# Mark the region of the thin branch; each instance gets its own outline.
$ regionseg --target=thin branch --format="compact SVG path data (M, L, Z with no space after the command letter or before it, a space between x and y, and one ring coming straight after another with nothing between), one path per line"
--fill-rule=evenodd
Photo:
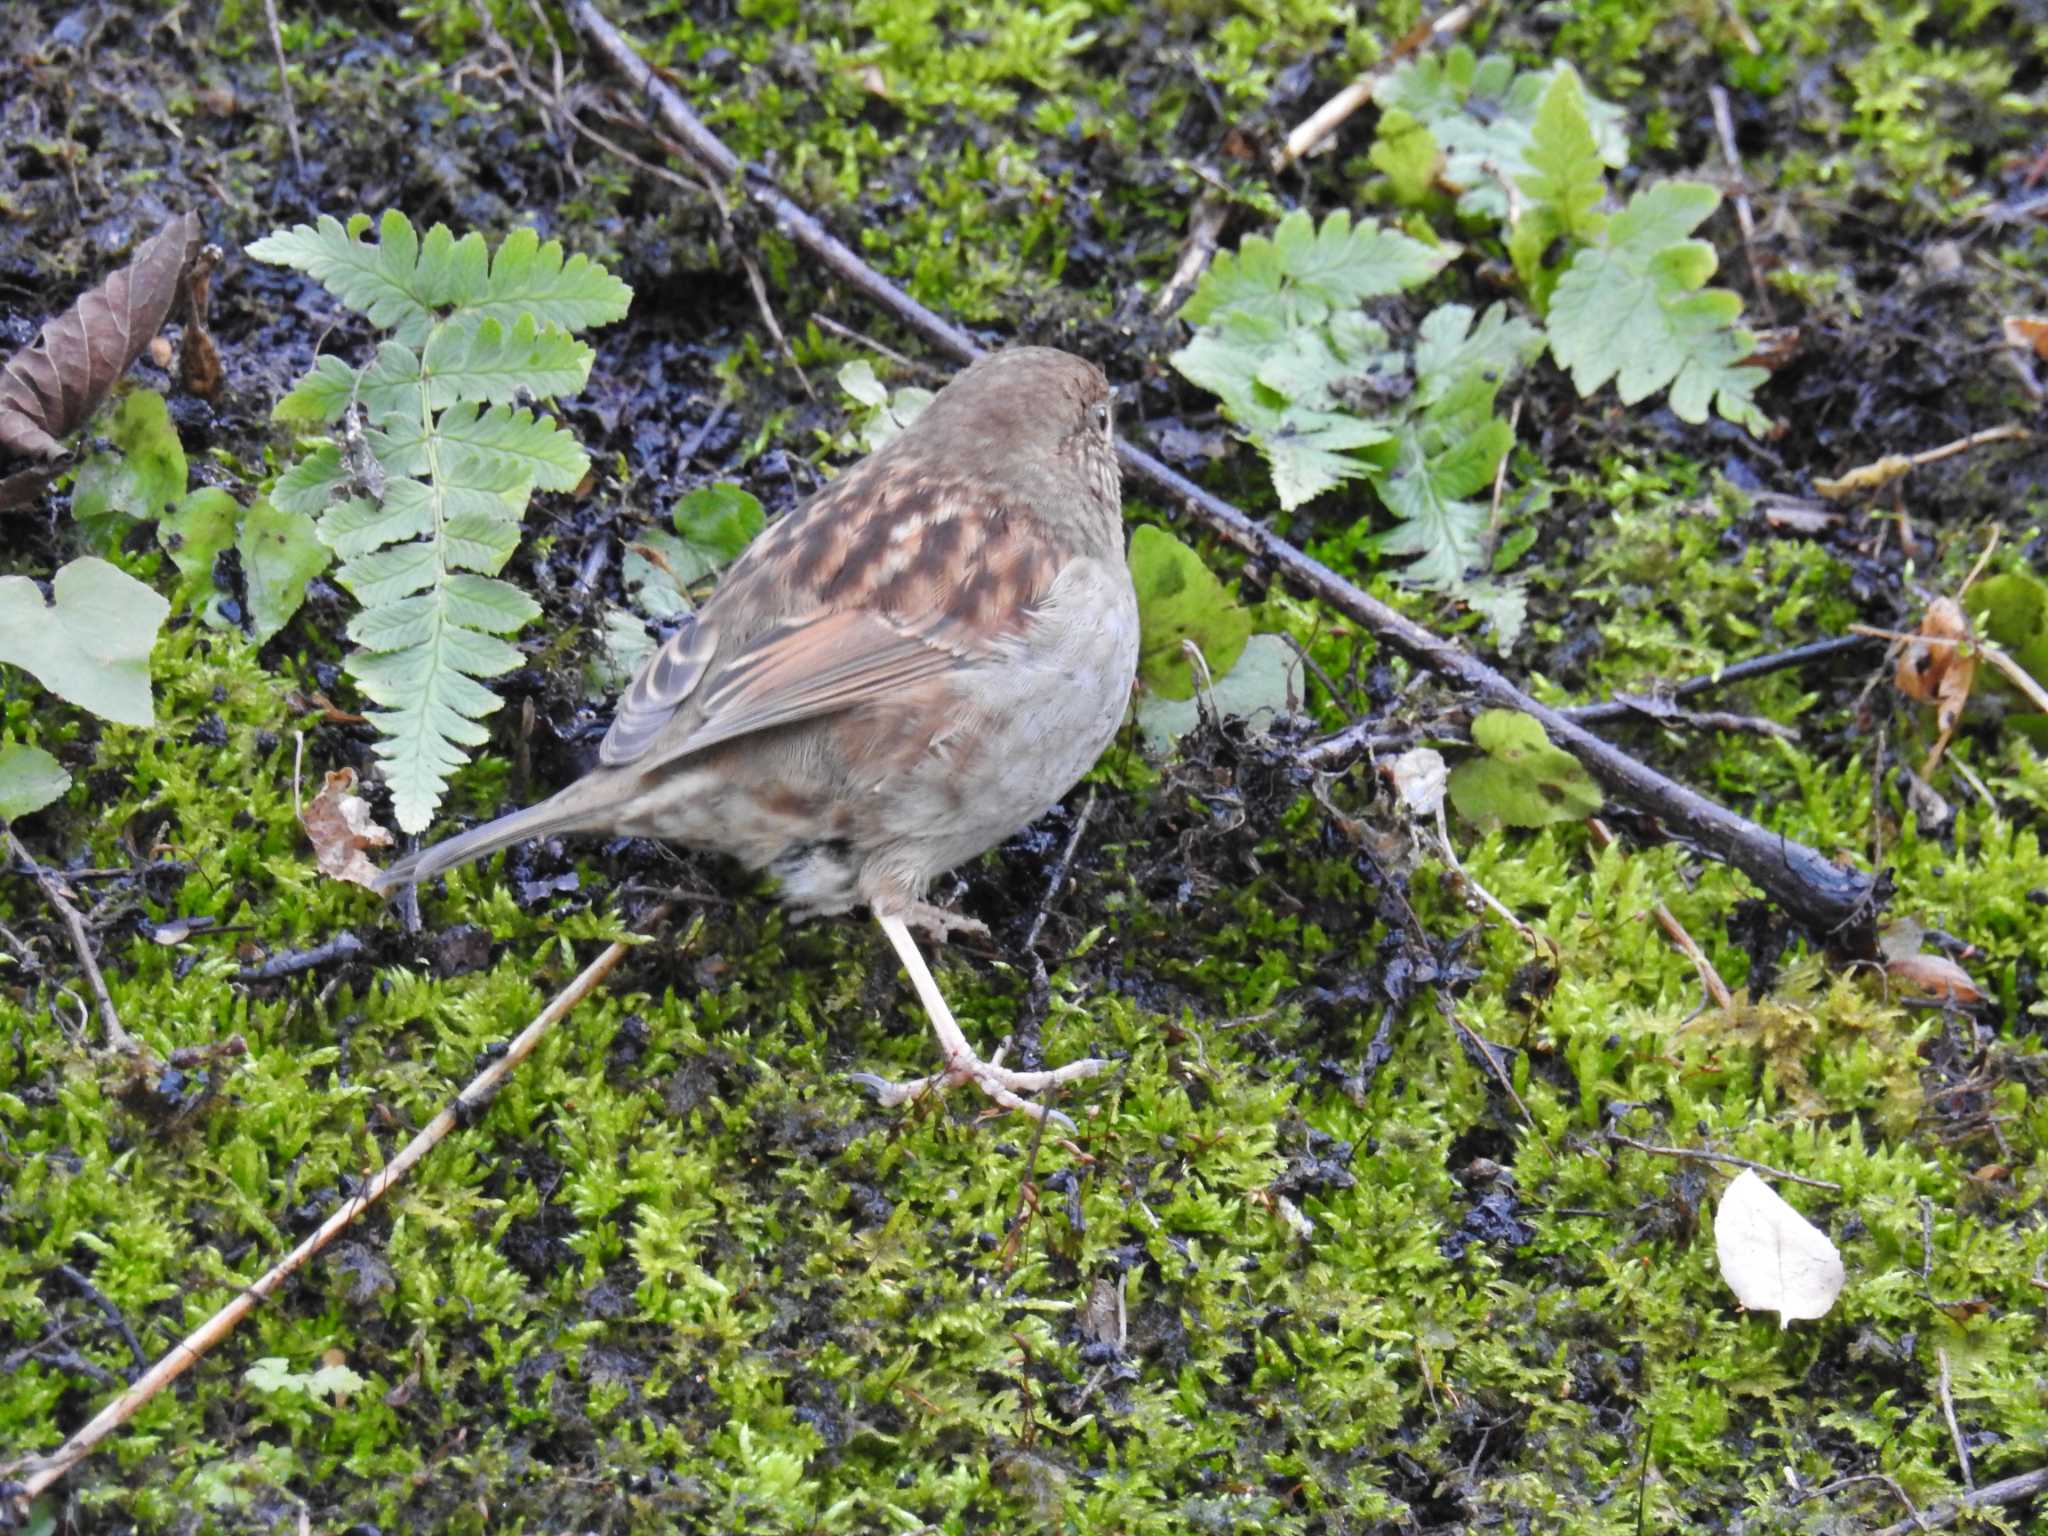
M233 979L239 983L258 983L275 981L332 963L349 960L362 953L365 946L352 932L344 931L327 942L308 949L294 950L275 955L255 965L238 970Z
M1380 80L1403 60L1428 45L1459 34L1485 8L1481 0L1469 0L1414 28L1396 44L1374 69L1356 78L1290 132L1283 146L1271 158L1271 170L1277 175L1316 147L1370 99Z
M1950 1502L1934 1506L1923 1514L1916 1513L1912 1520L1896 1523L1878 1532L1876 1536L1908 1536L1917 1529L1924 1531L1954 1524L1966 1511L2005 1506L2028 1501L2048 1492L2048 1466L2010 1477L1967 1493Z
M1674 702L1697 694L1779 671L1870 649L1868 636L1852 634L1808 643L1731 664L1708 675L1692 678L1671 689L1668 697ZM1562 708L1558 713L1585 727L1641 717L1645 712L1640 701L1626 694L1611 700Z
M1733 1008L1733 997L1727 985L1694 939L1661 900L1652 909L1652 915L1673 945L1693 964L1703 987L1714 1004L1725 1013ZM1586 824L1595 841L1603 848L1614 847L1618 839L1598 816L1588 818Z
M1797 1174L1734 1155L1698 1149L1661 1146L1640 1141L1611 1130L1605 1133L1610 1143L1626 1146L1645 1153L1687 1160L1702 1161L1738 1167L1790 1182L1837 1192L1842 1188L1841 1184Z
M316 1231L174 1347L125 1392L49 1456L32 1456L0 1469L0 1478L19 1476L19 1485L8 1490L19 1500L21 1511L152 1399L231 1334L242 1319L397 1184L458 1126L472 1123L553 1026L594 990L633 946L622 939L611 944L534 1018L502 1054L482 1071L353 1196L341 1204ZM650 915L647 926L658 924L666 914L665 906Z
M1953 1399L1950 1363L1946 1349L1938 1346L1936 1350L1938 1369L1937 1393L1958 1461L1965 1490L1974 1490L1974 1472L1967 1445L1956 1416Z
M1887 1487L1908 1512L1911 1523L1907 1528L1924 1532L1932 1529L1903 1487L1894 1477L1882 1472L1848 1475L1803 1492L1799 1497L1825 1497L1847 1487L1866 1482L1878 1483Z
M125 1342L138 1369L147 1366L147 1359L139 1340L119 1307L107 1297L84 1275L70 1264L59 1264L56 1270L85 1297L104 1313Z
M1192 292L1217 251L1231 212L1231 205L1224 197L1211 193L1201 197L1190 215L1180 258L1172 275L1154 303L1153 313L1163 316L1176 312Z
M123 1028L94 954L90 938L80 915L67 899L56 875L38 864L10 828L6 834L9 845L41 888L46 899L64 922L86 980L98 1006L109 1047L131 1054L140 1053L141 1044Z
M1419 626L1129 441L1119 441L1119 460L1131 474L1177 502L1214 533L1250 553L1296 588L1355 619L1407 659L1462 685L1490 706L1518 710L1538 719L1554 743L1573 753L1606 788L1639 809L1661 819L1705 852L1738 868L1799 920L1823 932L1841 950L1864 954L1874 949L1876 883L1870 875L1837 865L1820 852L1765 829L1656 773L1528 695L1475 657ZM591 0L569 0L568 16L590 43L654 108L691 157L717 179L743 182L746 193L793 240L844 283L956 361L967 362L983 351L975 337L899 290L755 169L748 169L694 114L678 92L641 57Z
M1721 148L1733 176L1731 200L1750 273L1755 300L1763 308L1766 318L1775 324L1776 318L1755 245L1755 223L1733 124L1729 94L1724 86L1717 83L1709 86L1709 98Z
M815 312L810 319L821 328L876 353L909 372L939 382L943 381L942 371L908 357L904 354L825 314Z
M284 122L296 177L303 183L305 172L301 142L276 0L264 0L264 11L270 45L277 67Z

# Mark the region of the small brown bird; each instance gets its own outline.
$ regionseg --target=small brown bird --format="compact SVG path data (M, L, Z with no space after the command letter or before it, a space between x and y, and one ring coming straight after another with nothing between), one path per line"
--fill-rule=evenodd
M1139 643L1137 604L1126 561L1110 387L1093 364L1051 348L1019 347L984 356L955 377L907 430L771 527L730 568L712 597L639 670L600 749L598 767L551 798L402 859L382 876L380 890L400 888L521 840L570 831L648 835L730 855L779 877L782 899L804 916L870 907L903 963L938 1035L945 1070L904 1085L864 1078L891 1105L971 1080L998 1105L1046 1114L1024 1097L1101 1069L1092 1059L1045 1072L1017 1072L978 1057L961 1033L908 929L914 923L936 936L985 928L923 901L934 876L986 850L1042 815L1091 767L1116 732L1129 700Z

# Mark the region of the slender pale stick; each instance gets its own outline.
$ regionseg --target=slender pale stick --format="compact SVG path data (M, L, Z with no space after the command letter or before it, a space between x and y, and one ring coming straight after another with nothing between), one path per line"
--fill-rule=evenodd
M498 1058L481 1072L382 1169L368 1179L361 1191L334 1211L319 1229L173 1348L129 1388L49 1456L28 1458L0 1472L22 1474L17 1496L23 1506L66 1473L156 1395L227 1337L244 1317L385 1194L450 1133L485 1107L551 1028L598 985L632 947L625 941L614 942L549 1003Z

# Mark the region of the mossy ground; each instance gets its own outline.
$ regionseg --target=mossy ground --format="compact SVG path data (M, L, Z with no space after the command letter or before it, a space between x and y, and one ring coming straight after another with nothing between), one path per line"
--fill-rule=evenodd
M370 760L336 667L345 600L327 588L265 649L180 621L155 655L157 728L97 727L4 670L6 730L62 757L78 785L15 832L43 861L139 871L77 882L122 1020L176 1070L141 1073L100 1050L67 938L28 879L0 880L0 1456L50 1449L138 1364L67 1264L118 1310L152 1360L317 1222L659 892L682 887L678 911L403 1188L37 1507L42 1529L906 1532L1861 1531L1905 1518L1879 1472L1924 1506L1960 1486L1939 1361L1980 1483L2048 1462L2047 766L2017 733L1976 720L1953 746L1952 824L1923 831L1901 797L1930 729L1851 661L1744 686L1726 704L1798 727L1799 742L1630 727L1618 739L1776 830L1891 871L1893 909L1949 934L1990 1000L1972 1013L1911 1004L1783 926L1739 876L1653 838L1603 853L1581 829L1456 834L1467 870L1557 946L1555 973L1475 909L1358 771L1319 802L1282 747L1209 732L1163 770L1119 746L1032 958L1022 947L1082 798L962 875L958 897L997 937L944 957L940 976L978 1040L1034 1023L1047 1061L1103 1053L1117 1069L1070 1094L1071 1139L949 1104L884 1114L847 1077L927 1069L928 1032L876 931L855 920L796 927L732 869L635 843L540 846L426 892L421 933L315 872L292 814L293 778ZM1547 699L1579 701L1871 622L1898 626L1965 569L1991 517L2038 568L2044 522L2037 449L1973 454L1909 482L1910 558L1890 504L1810 538L1776 531L1746 498L2028 412L1992 343L2001 314L2036 306L2045 252L2022 198L2041 117L2042 38L1986 6L1801 5L1757 19L1756 53L1717 7L1594 2L1494 22L1488 46L1571 61L1628 110L1642 164L1719 174L1705 86L1728 85L1778 276L1768 301L1805 344L1761 398L1789 430L1770 445L1533 384L1520 449L1551 488L1531 554L1532 630L1510 662ZM308 170L291 177L258 12L236 4L126 14L30 7L0 109L0 336L14 346L168 208L197 201L230 246L309 214L385 207L495 233L523 219L616 266L640 296L568 417L608 470L587 498L544 501L513 574L545 600L551 629L448 810L470 816L563 782L595 717L581 681L594 619L573 590L586 561L707 477L739 477L779 511L846 427L830 368L867 351L808 322L824 314L915 352L768 232L742 227L821 402L776 361L714 211L574 139L512 79L469 8L285 13ZM1000 334L1076 346L1139 385L1136 416L1215 427L1161 362L1176 338L1149 310L1194 199L1220 179L1248 211L1368 204L1367 132L1276 182L1257 151L1417 20L1410 5L739 4L621 10L722 132L928 304ZM1784 1192L1841 1245L1850 1282L1831 1316L1787 1330L1738 1310L1715 1270L1710 1220L1726 1171L1615 1147L1604 1132L1742 1155L1841 1186ZM201 477L244 490L277 445L265 417L328 321L315 289L238 260L215 283L229 394L178 418ZM1392 704L1406 680L1347 627L1208 552L1344 694L1310 699L1324 725ZM346 929L365 942L357 959L272 983L237 979L243 967ZM1648 915L1662 902L1744 997L1722 1015ZM72 535L65 517L10 523L7 568L48 574ZM1241 451L1204 467L1215 488L1269 513L1255 461ZM549 41L516 5L494 27L544 81ZM1515 1100L1462 1043L1451 1019L1499 1047ZM234 931L165 945L158 924L198 916ZM1297 538L1359 512L1339 497L1306 510ZM308 1381L327 1362L362 1378L337 1398ZM168 586L144 538L123 561Z

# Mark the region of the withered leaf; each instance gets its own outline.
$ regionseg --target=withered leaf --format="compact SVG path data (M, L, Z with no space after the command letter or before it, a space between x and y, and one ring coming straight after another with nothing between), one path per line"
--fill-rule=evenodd
M180 291L185 272L197 254L202 233L198 216L189 212L176 217L139 249L131 262L77 300L62 316L44 326L36 340L0 365L0 448L33 459L52 460L62 454L61 440L83 427L108 392L161 328Z
M1918 632L1901 653L1895 673L1895 686L1908 697L1936 705L1937 743L1920 771L1923 778L1930 776L1969 701L1978 660L1975 651L1968 648L1971 628L1959 603L1945 596L1932 600Z
M318 868L329 877L373 888L378 872L364 853L366 848L391 845L393 836L373 820L367 802L353 792L357 780L353 770L345 768L328 773L322 790L304 807L300 820L314 847Z

